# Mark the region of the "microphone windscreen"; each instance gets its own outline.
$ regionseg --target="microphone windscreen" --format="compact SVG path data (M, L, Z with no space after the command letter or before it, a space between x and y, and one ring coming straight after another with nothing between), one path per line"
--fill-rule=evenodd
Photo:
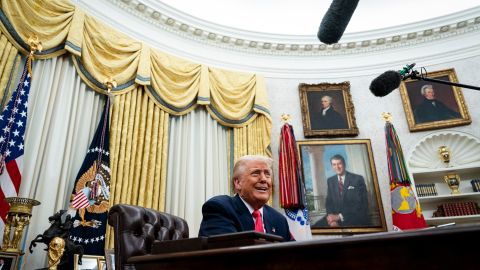
M359 0L333 0L333 1L329 8L325 14L320 25L317 35L320 41L326 44L332 44L338 42L342 36L358 4Z
M401 77L399 73L396 71L386 71L371 82L370 89L372 93L376 96L381 97L385 96L394 90L399 87L401 81Z

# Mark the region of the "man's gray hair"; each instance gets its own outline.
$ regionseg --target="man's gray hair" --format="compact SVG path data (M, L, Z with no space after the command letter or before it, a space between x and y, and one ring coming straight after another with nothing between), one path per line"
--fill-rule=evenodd
M323 95L321 99L325 98L331 103L333 99L332 97L328 95L324 95L324 97Z
M247 155L240 157L236 162L233 169L233 179L238 179L245 171L246 166L248 162L257 161L262 162L265 164L272 170L273 163L273 159L270 158L265 156L259 155Z
M431 89L434 90L433 85L427 84L428 85L423 85L421 88L421 93L424 97L427 89Z

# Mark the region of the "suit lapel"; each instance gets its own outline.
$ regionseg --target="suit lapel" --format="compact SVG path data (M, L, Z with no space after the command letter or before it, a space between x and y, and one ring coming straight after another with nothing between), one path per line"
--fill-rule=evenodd
M345 174L344 185L343 196L342 200L344 198L349 186L350 186L351 175L347 172Z
M237 214L238 214L239 219L242 226L245 231L252 230L254 230L254 225L253 218L250 213L248 209L244 203L241 199L238 194L236 195L235 195L233 199Z
M275 234L276 233L276 229L275 228L271 222L272 219L270 214L271 214L270 210L266 204L263 208L263 216L264 214L263 220L266 233L271 233Z

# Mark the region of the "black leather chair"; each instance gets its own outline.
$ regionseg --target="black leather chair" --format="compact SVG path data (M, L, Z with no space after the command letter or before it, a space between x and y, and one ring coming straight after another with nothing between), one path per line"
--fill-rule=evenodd
M117 204L110 208L108 219L108 224L112 226L114 230L115 269L130 270L135 269L134 265L127 262L130 257L135 256L150 254L153 242L156 241L175 240L189 238L188 224L185 220L176 216L143 207L123 204Z

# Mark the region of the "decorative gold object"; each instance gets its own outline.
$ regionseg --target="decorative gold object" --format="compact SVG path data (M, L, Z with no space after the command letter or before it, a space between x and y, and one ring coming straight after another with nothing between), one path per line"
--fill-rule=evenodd
M56 270L58 265L61 261L61 259L65 250L65 241L63 238L59 237L55 237L50 241L48 251L48 260L49 270Z
M392 122L392 116L390 112L382 112L382 114L381 114L384 121L387 122Z
M283 122L284 124L289 122L291 119L291 118L290 114L282 114L281 117L282 124Z
M29 224L33 206L39 205L41 203L37 200L26 198L10 197L5 199L10 205L10 209L7 215L5 223L5 227L3 237L2 251L13 252L24 254L20 249L20 243L23 233L25 226Z
M460 181L460 177L458 174L450 173L446 175L445 174L444 179L448 187L452 190L451 194L460 194L459 189Z
M438 150L438 155L439 153L440 158L444 163L448 165L450 161L451 155L451 151L446 147L448 146L440 146Z
M113 78L109 77L104 80L104 84L105 84L107 88L107 92L110 93L112 89L117 87L117 83Z
M41 52L43 50L43 46L41 41L39 40L38 36L34 35L34 36L29 37L27 43L28 41L28 45L29 43L31 53L35 53L33 52L37 51Z

